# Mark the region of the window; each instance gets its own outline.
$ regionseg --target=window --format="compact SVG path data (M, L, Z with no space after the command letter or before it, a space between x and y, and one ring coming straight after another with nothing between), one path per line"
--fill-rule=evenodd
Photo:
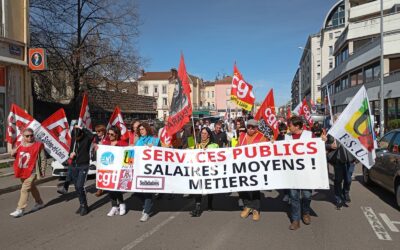
M379 149L383 150L388 149L390 141L391 141L395 133L393 132L392 132L388 134L383 137L379 142Z
M211 92L212 94L211 98L214 98L214 91Z
M320 55L321 51L320 53L321 49L319 48L317 48L317 55Z
M158 93L158 86L154 86L154 93Z
M321 65L321 61L319 60L317 60L317 67L320 67Z
M162 87L162 94L167 94L167 87L168 86L164 85Z
M343 78L341 80L341 86L342 90L348 88L349 86L349 82L347 77Z
M210 98L210 93L211 92L207 91L207 98Z
M336 32L335 33L335 38L336 38L340 37L341 33L342 32L338 31Z
M333 33L329 33L329 39L332 40L333 38Z
M163 98L163 105L166 106L167 106L167 98Z
M376 79L380 79L380 64L376 64L378 65L373 66L373 78Z
M144 89L144 94L148 94L149 92L148 86L145 86Z
M392 120L396 119L396 99L387 99L387 108L388 120Z
M329 56L332 56L333 54L333 46L329 46Z
M321 76L321 74L319 73L317 73L317 80L320 80Z
M358 82L356 83L360 84L363 84L364 83L363 78L363 72L360 70L358 73L358 78L357 76L358 80L357 78Z
M329 59L329 69L332 69L333 67L333 60L331 59Z
M373 68L369 68L371 67L367 68L366 68L364 72L365 78L365 82L367 83L371 81L373 81Z

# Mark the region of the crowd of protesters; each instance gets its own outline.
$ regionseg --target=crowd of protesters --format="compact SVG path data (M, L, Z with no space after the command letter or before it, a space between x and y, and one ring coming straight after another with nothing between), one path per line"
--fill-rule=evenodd
M301 117L293 116L288 120L279 118L279 134L276 138L267 135L258 128L258 122L248 116L235 119L219 120L214 123L209 119L197 119L192 123L188 124L168 141L160 140L163 135L163 128L157 130L154 125L137 120L132 121L128 137L122 139L120 130L114 126L107 129L104 125L96 125L94 134L86 129L75 125L72 134L72 142L68 164L68 174L65 182L59 188L57 192L67 194L70 181L74 184L79 200L79 209L75 212L83 216L90 212L87 202L85 187L90 159L96 159L96 151L99 145L126 146L130 145L143 146L167 147L181 149L201 149L235 147L261 142L279 140L295 140L316 137L320 137L326 142L327 160L334 168L334 181L335 207L339 210L351 201L350 194L351 177L354 169L355 159L336 141L331 137L326 135L325 131L317 121L312 127L308 127ZM27 205L28 195L30 191L36 202L32 210L35 211L45 207L34 181L44 175L43 154L43 145L35 140L32 129L26 129L23 133L23 140L21 145L12 152L16 158L15 165L19 168L18 164L22 164L24 155L28 152L32 155L30 160L17 177L21 179L22 185L20 197L16 210L9 215L15 217L23 216ZM291 221L289 230L297 230L300 226L300 220L307 226L311 223L310 211L312 190L304 190L293 189L283 190L284 200L289 204ZM241 210L240 217L244 219L252 215L252 221L259 221L261 216L261 191L243 191L238 194L238 205ZM106 216L125 215L127 209L122 192L97 190L96 197L107 193L111 202L111 208ZM144 222L148 220L152 212L154 197L158 194L144 193L136 194L143 203L143 209L140 221ZM191 214L194 218L202 215L202 195L193 195L194 205ZM208 194L207 199L207 210L213 210L213 194Z

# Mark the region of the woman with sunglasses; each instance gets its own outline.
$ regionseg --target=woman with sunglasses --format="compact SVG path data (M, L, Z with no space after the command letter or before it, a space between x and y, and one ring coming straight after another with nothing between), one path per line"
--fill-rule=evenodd
M218 144L215 141L212 131L208 127L204 127L201 129L200 136L200 142L196 144L196 149L204 149L215 148L219 148ZM202 212L201 205L202 199L202 195L196 195L194 196L195 200L195 209L191 211L191 215L194 217L198 217L200 216ZM207 195L208 201L208 210L212 210L212 205L213 197L212 193Z
M126 211L126 206L124 202L123 195L123 193L118 191L110 191L109 194L110 200L111 198L111 203L112 207L107 216L113 216L119 214L120 216L125 215ZM121 133L118 127L114 126L113 126L108 129L107 134L108 140L104 141L102 145L121 146L128 146L127 142L123 140L121 140Z
M43 143L35 141L34 132L31 128L28 128L23 131L23 140L17 148L12 150L12 156L15 156L14 167L14 174L16 178L20 178L22 183L18 205L16 210L9 214L16 218L24 215L24 211L27 206L29 192L31 192L36 202L31 211L33 212L45 207L35 183L35 180L44 176L46 165L46 157L44 151Z
M136 141L135 146L159 146L160 142L159 138L155 137L151 128L149 124L145 122L143 122L138 126L137 131L138 136L139 134L139 139ZM151 210L153 205L153 194L151 193L136 193L140 200L144 203L143 208L142 215L140 219L141 222L145 222L149 219Z

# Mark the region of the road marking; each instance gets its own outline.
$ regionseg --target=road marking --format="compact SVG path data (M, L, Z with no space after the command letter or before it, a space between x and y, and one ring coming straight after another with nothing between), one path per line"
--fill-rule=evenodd
M394 225L396 224L399 224L400 226L400 221L391 221L387 215L383 213L379 213L380 216L384 222L385 222L389 229L393 232L400 232L398 228Z
M371 226L373 230L377 236L379 240L392 240L391 236L389 234L381 223L371 207L360 207Z
M152 235L158 231L164 226L166 225L182 213L182 211L186 210L191 204L189 203L178 212L173 215L169 217L165 220L159 224L154 227L154 228L140 236L140 237L131 242L122 248L121 250L128 250L132 249L148 238Z

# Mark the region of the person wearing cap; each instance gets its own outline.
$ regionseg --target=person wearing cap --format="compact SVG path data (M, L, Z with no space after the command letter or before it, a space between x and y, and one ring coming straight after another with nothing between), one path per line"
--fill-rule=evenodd
M250 214L254 215L252 216L253 221L260 221L260 210L261 204L260 200L261 192L259 191L247 191L245 192L239 192L239 197L243 200L244 204L244 208L240 213L241 218L247 218ZM239 139L238 146L242 146L257 143L269 141L262 133L258 131L258 122L253 119L247 121L247 129L246 133L240 133Z

